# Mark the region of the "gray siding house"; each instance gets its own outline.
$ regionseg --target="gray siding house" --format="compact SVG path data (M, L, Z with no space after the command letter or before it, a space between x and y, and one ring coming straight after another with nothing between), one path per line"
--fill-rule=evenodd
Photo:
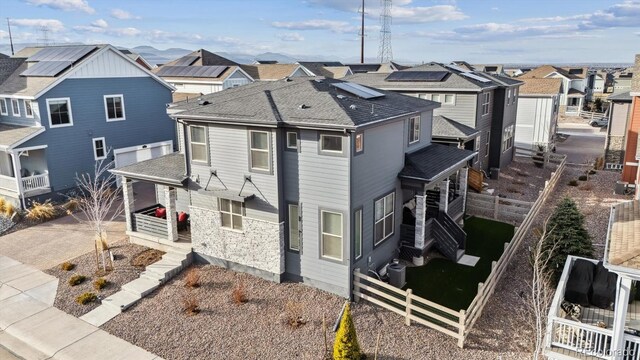
M605 169L621 170L624 164L627 131L630 121L632 102L633 99L628 91L620 93L613 94L608 97L608 102L610 103L609 114L609 123L607 129L607 136L605 144Z
M166 104L171 102L171 86L115 48L109 45L84 45L80 46L56 46L40 48L25 48L9 59L13 67L2 76L0 86L0 196L25 206L30 198L55 198L75 187L76 173L92 172L96 160L111 158L120 166L172 152L175 139L175 125L166 114Z
M517 106L517 91L521 82L501 76L472 71L457 65L445 65L434 62L387 74L375 73L359 73L346 77L345 80L380 89L393 91L441 103L441 107L434 110L434 115L440 115L476 130L476 138L468 145L479 154L473 161L473 167L487 171L492 167L500 168L509 164L513 157L513 151L504 151L502 144L503 134L513 135L513 131L509 132L515 122L515 117ZM433 133L439 140L445 138L445 134ZM441 142L450 143L456 138L449 138Z
M132 241L160 248L181 247L194 250L199 260L254 274L275 281L297 281L347 297L351 295L352 272L357 268L361 271L384 271L391 260L403 256L420 258L433 246L455 261L464 253L464 240L446 231L430 232L432 226L455 231L464 211L466 192L467 162L475 156L475 152L431 143L432 116L439 103L332 79L318 78L293 78L272 82L258 82L201 97L198 101L174 103L167 111L181 129L179 152L113 170L123 180L128 232ZM157 184L159 204L139 210L132 190L133 179ZM181 227L175 212L189 213L190 228ZM158 219L156 211L166 212L166 218Z

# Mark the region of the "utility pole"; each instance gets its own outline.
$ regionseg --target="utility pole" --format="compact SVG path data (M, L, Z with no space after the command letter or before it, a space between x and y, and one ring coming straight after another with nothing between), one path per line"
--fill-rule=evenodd
M364 65L364 45L365 39L364 41L365 33L364 25L365 23L365 0L362 0L361 13L361 29L360 36L361 40L360 53L360 63Z
M9 37L11 50L11 54L13 57L14 53L14 48L12 38L12 36L10 24L10 20L11 19L7 18L7 22Z

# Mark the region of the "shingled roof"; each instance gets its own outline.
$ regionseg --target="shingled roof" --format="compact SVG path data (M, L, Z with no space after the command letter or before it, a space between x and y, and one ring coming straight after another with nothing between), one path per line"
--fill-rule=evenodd
M253 79L267 81L271 81L283 79L292 75L296 70L304 68L298 64L256 64L254 65L242 65L241 68L250 75Z
M610 226L608 230L607 250L608 252L605 256L606 261L611 265L628 268L635 270L640 270L640 201L634 200L620 203L612 207Z
M553 73L557 73L569 79L580 79L583 78L575 74L572 74L568 71L562 68L551 65L542 65L527 72L517 77L518 79L535 78L544 78Z
M398 177L429 182L436 180L442 174L452 167L461 164L475 156L476 152L451 146L439 144L432 144L412 153L405 155L405 165Z
M21 66L25 62L26 58L6 58L0 58L0 84L1 84L10 77L9 76L15 72L17 68Z
M167 63L163 66L173 66L177 64L181 64L184 65L184 61L192 58L193 60L185 66L238 66L239 64L231 60L217 54L211 52L204 49L199 49L182 57Z
M562 79L556 78L518 78L524 83L520 88L520 95L542 95L551 96L558 95L562 90Z
M433 116L432 137L437 138L463 140L471 138L478 134L480 131L455 121L442 115Z
M202 101L174 103L168 110L172 117L183 119L196 119L200 121L249 123L276 126L282 124L330 128L351 129L374 122L381 121L414 114L439 107L439 103L391 92L374 89L368 91L378 91L381 96L366 99L336 88L335 84L345 84L342 80L308 77L301 77L269 82L258 82L199 97Z
M178 186L182 186L187 183L188 177L186 175L185 158L183 154L177 152L128 165L111 170L112 173L134 179L150 181L157 183Z
M607 97L607 100L610 101L631 102L632 102L633 99L631 95L630 96L630 91L626 91L628 92L624 92L613 94Z

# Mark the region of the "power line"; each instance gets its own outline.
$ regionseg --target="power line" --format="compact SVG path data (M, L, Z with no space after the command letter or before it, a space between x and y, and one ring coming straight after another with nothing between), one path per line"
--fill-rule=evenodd
M380 17L380 23L381 27L380 34L380 39L378 55L381 63L391 62L393 58L391 42L391 28L392 18L391 14L392 4L392 0L381 0L381 4L382 10Z

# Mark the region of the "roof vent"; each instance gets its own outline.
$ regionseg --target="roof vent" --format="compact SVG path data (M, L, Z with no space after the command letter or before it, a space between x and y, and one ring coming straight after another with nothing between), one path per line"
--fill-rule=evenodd
M338 93L337 98L341 99L345 99L347 97L343 96L345 95L339 94Z
M206 100L199 99L198 104L203 106L206 105L210 104L210 102Z
M287 77L285 78L285 82L289 82L293 81L291 78Z
M305 104L301 104L300 106L299 104L299 109L307 109L311 107L311 106Z
M355 104L353 104L349 106L350 109L355 110L358 108Z

